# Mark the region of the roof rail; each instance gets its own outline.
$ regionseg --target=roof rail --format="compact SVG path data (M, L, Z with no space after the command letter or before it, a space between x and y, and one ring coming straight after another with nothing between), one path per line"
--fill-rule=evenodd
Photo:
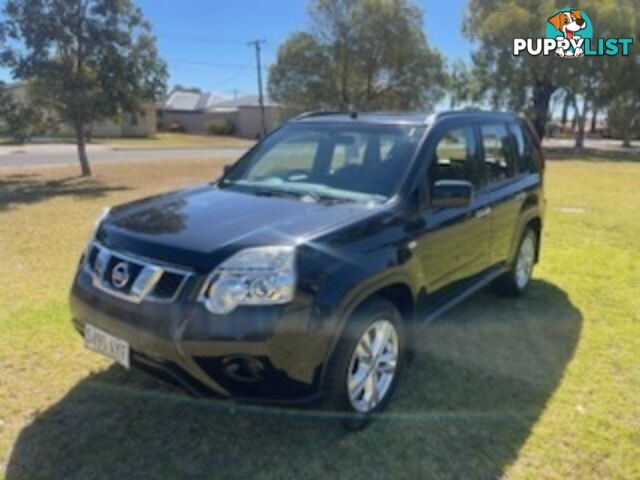
M341 110L331 111L317 110L313 111L305 112L293 118L292 120L299 120L307 118L341 114L348 115L354 113L350 111L339 111Z
M457 110L447 110L439 112L436 115L438 118L446 116L466 115L473 114L481 114L502 115L507 116L514 115L518 114L510 111L489 110L471 107L468 107L463 109Z

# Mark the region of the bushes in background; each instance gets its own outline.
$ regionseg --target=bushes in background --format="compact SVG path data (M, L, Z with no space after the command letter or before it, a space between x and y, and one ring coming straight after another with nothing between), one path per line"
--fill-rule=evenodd
M234 125L230 122L226 120L222 119L215 119L210 122L207 126L207 133L210 135L233 135L236 130Z
M16 143L23 144L33 137L45 134L50 126L45 115L37 109L31 106L23 106L19 104L10 102L0 104L0 123L2 123L1 134L10 138Z

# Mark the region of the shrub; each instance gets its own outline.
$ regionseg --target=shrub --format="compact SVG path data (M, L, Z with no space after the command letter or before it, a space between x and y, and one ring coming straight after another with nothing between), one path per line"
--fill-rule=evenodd
M4 102L0 108L0 118L4 124L4 134L8 135L14 142L22 144L29 140L33 136L45 133L47 126L47 122L45 117L42 112L31 106L24 106L14 102L7 98L3 98Z
M226 120L222 119L215 119L210 122L207 127L208 134L213 135L233 135L235 132L235 126L230 122Z

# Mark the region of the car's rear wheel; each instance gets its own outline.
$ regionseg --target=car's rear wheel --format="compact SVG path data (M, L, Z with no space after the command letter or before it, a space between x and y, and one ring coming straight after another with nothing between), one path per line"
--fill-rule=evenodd
M494 285L496 289L499 293L511 296L519 296L526 288L529 285L536 260L536 255L538 240L538 235L534 229L529 227L525 231L522 237L514 260L509 271L497 279Z
M345 414L341 417L342 425L349 430L359 430L369 424L373 414L383 411L390 399L397 383L404 356L403 324L401 315L395 306L384 298L373 297L358 308L347 322L342 335L328 365L325 379L326 407Z

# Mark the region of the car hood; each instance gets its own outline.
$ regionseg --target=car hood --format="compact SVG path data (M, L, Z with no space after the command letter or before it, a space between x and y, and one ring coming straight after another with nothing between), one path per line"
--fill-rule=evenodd
M353 203L335 204L311 203L292 198L258 196L248 193L219 188L215 185L206 185L141 200L114 208L102 225L97 236L99 241L108 248L187 267L200 271L209 271L227 257L244 248L266 245L288 245L302 243L338 228L356 222L380 212L383 207Z

